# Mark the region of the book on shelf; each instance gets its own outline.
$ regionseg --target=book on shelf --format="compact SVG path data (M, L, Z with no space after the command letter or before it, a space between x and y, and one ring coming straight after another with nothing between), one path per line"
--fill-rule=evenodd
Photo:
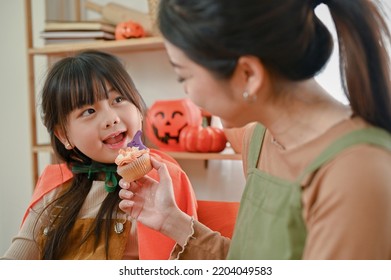
M115 33L115 30L116 26L112 24L106 22L100 21L47 21L46 23L45 21L44 31L99 31L105 31L111 33Z
M45 31L41 32L40 37L44 39L100 39L112 40L116 39L114 33L111 33L103 31L98 30L96 31Z
M64 38L48 38L44 40L45 45L67 44L88 43L94 42L94 43L107 41L109 41L104 39L88 38L76 38L70 39Z

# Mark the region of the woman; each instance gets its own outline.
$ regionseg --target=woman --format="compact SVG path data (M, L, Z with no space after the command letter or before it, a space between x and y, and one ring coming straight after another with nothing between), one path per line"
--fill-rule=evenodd
M243 142L243 160L247 183L243 195L232 241L221 237L178 209L167 191L171 186L165 165L155 160L154 165L160 175L160 184L147 177L143 179L144 188L121 181L121 208L144 224L177 240L177 246L171 258L232 259L391 259L391 106L389 57L385 47L389 42L389 31L376 5L368 0L347 1L257 0L203 0L197 1L161 0L158 21L171 62L188 96L198 105L213 114L219 116L226 127L245 127ZM313 11L321 2L328 6L336 27L340 54L341 77L350 105L346 106L338 102L315 81L314 76L324 68L333 50L333 41L329 31ZM140 208L139 202L131 199L136 196L146 198L141 213L133 213L133 207ZM147 191L152 191L156 199L150 204L151 195ZM159 218L152 212L159 211Z

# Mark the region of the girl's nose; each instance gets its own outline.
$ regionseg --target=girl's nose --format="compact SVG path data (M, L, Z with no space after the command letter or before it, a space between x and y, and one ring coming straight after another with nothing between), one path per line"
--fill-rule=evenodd
M114 121L109 121L107 122L105 127L108 128L115 125L119 123L119 121L117 120L112 120Z
M114 110L109 109L107 112L104 122L104 126L105 128L109 128L115 125L120 123L120 119L117 114L116 114Z

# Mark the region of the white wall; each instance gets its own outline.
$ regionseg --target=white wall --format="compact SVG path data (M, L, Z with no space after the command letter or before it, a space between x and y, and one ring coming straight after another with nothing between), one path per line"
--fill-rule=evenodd
M338 45L336 33L332 19L330 15L326 6L322 4L316 8L316 13L329 28L331 31L334 41L334 51L330 59L327 64L325 69L315 78L323 87L327 89L330 94L331 94L338 100L345 104L348 104L348 101L345 95L344 95L340 80L339 60Z
M0 26L2 26L2 37L0 47L0 85L2 93L1 95L0 110L1 133L0 142L0 173L1 183L0 190L1 194L0 199L0 255L2 255L9 245L12 237L18 230L23 213L32 191L32 184L30 148L29 144L30 136L28 124L27 83L26 55L24 2L21 0L9 0L0 2Z

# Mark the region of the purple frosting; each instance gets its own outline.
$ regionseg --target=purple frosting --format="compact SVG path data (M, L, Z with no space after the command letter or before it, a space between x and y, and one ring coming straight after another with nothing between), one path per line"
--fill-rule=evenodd
M130 142L126 145L129 147L138 147L139 149L140 150L144 150L148 148L143 144L141 139L142 133L141 129L140 131L139 129L134 136L134 137L131 142Z

